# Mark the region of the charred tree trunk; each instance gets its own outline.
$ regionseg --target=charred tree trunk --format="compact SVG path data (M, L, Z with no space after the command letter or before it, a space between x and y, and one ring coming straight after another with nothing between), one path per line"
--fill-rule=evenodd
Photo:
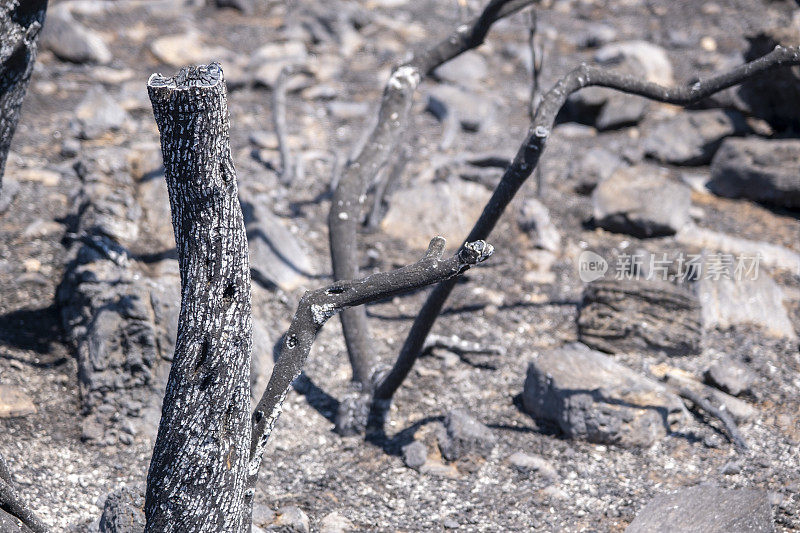
M163 404L162 415L148 475L145 508L148 532L238 532L250 529L242 520L245 484L251 437L249 376L252 335L248 249L229 143L229 120L225 85L219 64L184 68L172 79L153 74L147 85L160 135L181 274L182 295L176 347Z
M9 147L18 122L21 105L31 77L37 51L37 40L44 22L47 0L0 0L0 193L2 193L2 179Z

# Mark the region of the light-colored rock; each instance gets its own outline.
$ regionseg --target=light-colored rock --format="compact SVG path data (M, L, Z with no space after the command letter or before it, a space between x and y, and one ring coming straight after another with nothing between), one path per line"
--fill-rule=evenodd
M584 439L593 442L633 446L650 446L670 432L671 423L677 421L675 414L683 413L684 408L680 399L661 384L645 377L616 362L607 355L590 349L582 344L574 343L563 347L539 352L529 364L523 394L523 404L526 411L538 418L555 421L570 438Z
M5 384L0 384L0 418L6 418L23 417L38 412L31 398L22 388Z
M440 449L443 457L448 460L453 461L470 454L486 458L495 446L497 439L489 428L462 409L456 409L451 411L446 415L444 423L441 429L437 434Z
M689 222L689 208L691 204L691 191L682 184L669 180L665 172L657 167L645 165L619 168L607 179L599 183L593 193L592 199L594 218L597 225L607 230L631 234L639 238L672 235Z
M188 65L205 64L215 61L223 61L234 57L233 52L222 47L205 45L202 41L198 32L191 31L183 34L168 35L157 38L150 44L150 50L159 62L178 68Z
M426 249L432 237L439 235L445 237L451 250L457 248L481 213L491 194L486 188L474 183L458 180L419 184L412 188L398 191L392 195L389 209L381 224L382 229L390 236L404 240L411 247L422 250Z
M783 303L784 295L780 288L762 269L756 275L738 276L732 270L716 279L716 275L711 276L706 273L698 282L698 296L702 306L703 323L706 329L715 328L723 330L736 326L752 325L760 328L771 336L794 339L798 338ZM706 266L713 261L707 256Z
M663 48L655 44L640 40L638 41L629 41L607 44L596 51L595 56L596 61L602 64L632 63L644 75L646 80L651 82L669 86L674 84L672 64Z
M343 533L354 530L354 527L351 521L341 514L337 512L331 512L324 517L320 522L319 529L320 533Z
M675 236L676 242L685 246L701 250L705 250L738 256L754 257L759 255L759 265L774 268L784 269L794 273L800 275L800 255L787 248L762 241L755 241L732 236L727 234L699 227L691 222L679 230Z
M704 374L705 381L721 390L734 396L749 392L757 377L745 364L726 356L721 360L709 367Z
M716 109L697 111L685 111L671 118L660 121L648 129L642 142L645 152L659 161L681 165L699 165L708 164L725 138L746 131L744 116L735 111ZM800 177L795 181L800 183Z
M559 231L551 220L549 211L545 205L535 198L525 198L520 208L519 223L520 227L530 235L536 247L553 252L558 252L561 247L561 236Z
M87 93L75 111L75 125L79 135L85 139L94 139L100 137L109 131L115 131L121 129L129 119L129 115L109 93L101 85L94 85Z
M41 43L44 48L51 50L56 57L63 60L78 63L94 63L105 64L111 61L112 55L102 37L96 32L86 27L74 18L65 4L55 6L48 11L41 39Z

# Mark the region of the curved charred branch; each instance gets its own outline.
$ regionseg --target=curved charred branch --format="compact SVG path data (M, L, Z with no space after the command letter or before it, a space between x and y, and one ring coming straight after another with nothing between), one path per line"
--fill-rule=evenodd
M431 242L424 257L414 264L388 272L377 273L356 281L338 281L329 287L307 292L300 301L298 308L284 339L280 354L267 387L254 412L252 419L252 438L250 450L248 493L251 498L264 450L279 415L291 383L299 376L317 334L327 320L344 309L376 301L447 279L454 278L472 266L485 260L493 254L493 247L483 241L469 243L450 258L442 258L446 239L436 236Z
M19 520L28 528L35 533L46 533L50 530L35 514L20 497L14 486L9 469L2 455L0 455L0 509Z
M220 65L214 62L208 66L186 67L171 79L154 74L148 82L148 91L159 130L179 261L182 289L177 341L162 408L162 416L148 474L146 500L147 531L240 532L250 527L241 521L250 439L250 396L249 385L252 332L248 248L229 143L229 119L226 90Z
M480 16L469 24L459 26L450 36L431 48L418 54L394 69L384 90L377 122L367 143L356 158L348 164L334 192L328 221L331 256L335 280L359 278L357 239L357 228L367 187L394 151L407 126L413 95L421 79L442 64L466 51L481 45L491 26L498 20L514 13L530 4L534 0L491 0ZM366 314L362 308L344 309L341 316L343 330L354 381L362 385L368 384L374 371Z
M700 393L685 387L675 389L675 392L683 398L693 403L696 409L704 411L706 414L719 420L722 424L730 441L741 451L745 451L749 448L747 443L729 412L718 408Z
M47 0L0 0L0 65L0 194L2 190L2 179L9 147L18 122L20 109L30 80L38 48L37 43L44 21L47 4Z
M292 68L288 66L282 69L273 88L273 120L275 131L277 137L280 156L280 182L288 186L294 179L294 167L288 140L288 135L286 121L286 88L289 77L292 73Z
M525 140L519 149L512 163L506 170L501 180L466 240L470 241L488 238L500 217L521 186L536 168L558 112L572 93L589 86L599 86L645 97L656 101L686 106L697 102L710 95L777 68L800 64L800 47L786 47L778 46L771 53L727 72L681 87L667 87L596 67L583 64L558 81L543 97ZM416 318L401 350L394 368L377 387L375 398L385 400L390 399L407 375L423 348L425 340L455 284L451 279L436 286L430 294Z

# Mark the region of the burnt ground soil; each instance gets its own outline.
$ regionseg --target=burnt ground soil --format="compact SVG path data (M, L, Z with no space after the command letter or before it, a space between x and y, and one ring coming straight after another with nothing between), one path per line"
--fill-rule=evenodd
M770 492L779 529L800 529L800 389L798 349L747 331L709 334L716 347L752 354L759 377L751 399L760 416L740 428L754 449L741 456L725 439L719 427L700 418L648 449L629 449L567 440L554 425L533 419L520 409L519 399L529 358L538 350L576 340L576 312L582 288L573 264L581 248L612 250L674 246L669 239L643 241L590 227L591 202L565 181L567 163L593 146L636 146L641 126L607 133L556 127L542 164L546 203L565 239L547 281L525 274L536 266L531 240L516 226L514 205L490 238L497 251L488 264L470 271L457 287L434 332L507 347L504 355L491 358L491 368L474 367L444 352L422 358L394 400L388 430L393 438L382 446L334 434L331 418L336 399L346 394L350 375L338 320L332 320L319 335L306 367L306 386L290 393L262 467L257 499L272 508L296 504L310 516L313 530L333 510L347 517L359 531L434 531L457 524L463 531L622 531L653 494L706 481L730 488L759 488ZM79 178L66 171L56 180L20 179L21 191L0 221L0 380L24 388L37 406L36 414L0 421L0 448L31 505L56 530L86 530L99 517L105 495L122 484L144 481L153 441L139 436L131 445L98 446L81 442L81 410L73 348L65 343L54 295L65 269L64 227ZM713 72L746 49L745 35L771 20L790 16L790 3L743 1L719 2L560 2L540 10L539 20L548 44L541 83L545 87L592 54L575 46L576 37L589 22L602 22L617 29L619 39L645 39L667 48L678 81ZM361 45L334 80L337 100L369 103L367 115L345 120L329 116L324 102L289 94L289 128L306 149L350 151L372 119L388 72L405 50L435 42L461 22L456 1L421 1L354 4L376 18L360 29ZM82 17L84 24L101 32L115 57L112 66L143 87L151 72L172 72L147 50L151 39L194 26L205 41L248 55L262 45L285 37L284 21L313 3L267 3L247 17L231 10L156 3ZM269 90L247 86L230 92L233 152L242 186L267 192L274 199L274 210L303 236L319 272L329 274L327 226L329 167L309 165L302 181L282 188L275 173L250 158L249 131L272 128ZM25 166L45 167L66 162L60 150L76 105L100 75L95 67L65 63L43 50L29 91L7 169L10 176ZM489 152L511 157L527 130L528 71L507 46L526 46L528 16L519 14L496 26L480 50L490 71L476 92L498 102L496 118L485 132L459 133L448 153ZM398 448L414 436L432 445L434 425L452 408L466 408L498 435L498 444L488 458L445 464L435 472L421 473L404 466ZM795 213L770 210L750 203L695 193L694 205L702 211L701 226L800 250L800 224ZM377 357L388 363L397 351L426 291L368 306ZM360 235L364 273L415 262L422 252L378 230ZM417 99L408 143L413 155L402 179L408 184L438 152L441 127ZM256 315L277 342L302 293L254 288ZM131 111L134 128L92 142L124 147L158 138L148 108ZM507 460L517 450L542 455L560 474L554 491L543 478L521 474ZM674 359L652 354L618 356L635 370L663 361L695 371L707 363L706 355ZM778 278L792 305L790 316L800 331L800 279L787 274ZM697 48L701 37L712 37L718 46L714 53ZM54 222L32 236L25 229L41 219ZM681 49L670 36L683 34L693 46ZM533 183L528 183L518 197L535 195ZM724 465L740 463L736 473L722 474ZM315 10L336 9L336 4L319 3ZM119 94L117 84L105 83L112 95Z

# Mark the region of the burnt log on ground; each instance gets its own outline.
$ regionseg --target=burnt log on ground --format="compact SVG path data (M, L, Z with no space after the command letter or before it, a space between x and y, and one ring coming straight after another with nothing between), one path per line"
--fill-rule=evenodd
M0 192L2 192L2 178L9 148L18 122L21 105L30 80L38 48L38 38L44 23L47 0L1 0L0 5L0 77Z

